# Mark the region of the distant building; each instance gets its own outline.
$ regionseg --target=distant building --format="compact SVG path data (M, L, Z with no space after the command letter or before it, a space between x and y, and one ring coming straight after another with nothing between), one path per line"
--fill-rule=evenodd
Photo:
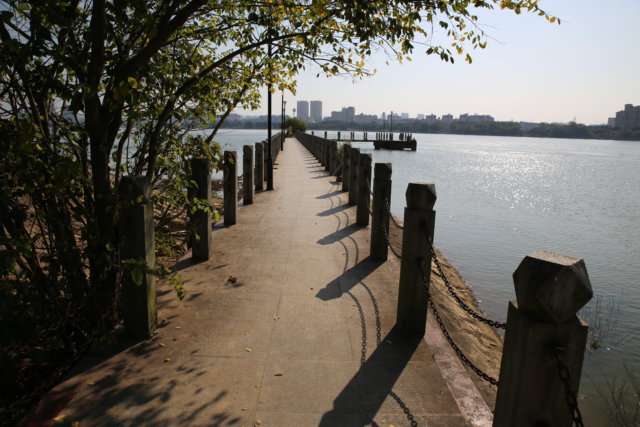
M425 119L425 115L423 114L418 114L416 118L418 120L423 120Z
M631 104L626 104L623 110L617 112L615 119L615 127L620 129L627 130L640 129L640 106L634 106Z
M400 114L400 119L404 120L408 120L409 118L409 114L404 112Z
M353 122L354 120L355 112L355 108L353 107L343 107L342 110L343 117L343 121L348 122Z
M535 128L539 126L540 125L539 123L527 122L520 122L521 129L524 131L527 131Z
M323 117L322 112L322 101L316 100L312 101L310 101L310 117L311 121L316 122L321 122Z
M384 121L388 120L387 119L387 116L385 112L383 112L381 116L381 120Z
M307 101L297 101L297 112L296 117L300 120L307 122L309 119L309 102Z
M445 122L449 122L453 121L453 115L449 114L446 114L441 116L441 120Z
M426 115L424 120L428 122L429 124L433 123L437 120L437 116L433 114L429 114L431 115Z
M344 121L344 115L342 111L332 111L330 116L330 120L335 121Z
M367 123L376 122L379 118L375 115L370 115L362 114L363 113L354 116L354 122L357 123Z
M614 128L616 125L616 118L614 117L612 118L608 118L607 125L609 127L610 127Z
M460 121L481 122L487 121L491 122L495 121L493 117L489 115L482 115L474 114L470 115L465 113L460 115L459 118Z

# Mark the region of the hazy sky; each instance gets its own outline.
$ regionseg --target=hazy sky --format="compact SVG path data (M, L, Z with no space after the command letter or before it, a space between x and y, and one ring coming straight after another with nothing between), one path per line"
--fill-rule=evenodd
M429 56L417 47L410 62L385 64L386 56L375 53L369 61L369 69L377 68L376 76L354 82L350 79L316 77L317 69L312 66L299 76L297 95L286 93L288 115L297 100L322 100L324 117L345 106L354 106L357 113L380 115L383 111L406 112L412 117L418 114L452 114L456 117L462 113L490 114L498 120L545 122L568 122L575 118L578 123L603 124L627 103L640 104L640 0L540 0L541 7L562 20L562 25L550 24L543 18L530 14L517 15L500 9L477 14L485 31L492 37L486 49L472 51L473 63L468 65L462 56L456 56L456 64L444 63L434 56ZM280 113L280 93L274 99L274 112ZM266 99L261 110L253 113L239 111L244 114L266 114Z

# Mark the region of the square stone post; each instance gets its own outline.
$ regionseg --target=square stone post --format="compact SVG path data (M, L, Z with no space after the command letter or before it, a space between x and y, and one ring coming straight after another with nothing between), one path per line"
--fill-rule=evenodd
M329 167L330 173L337 175L338 174L337 167L338 166L337 161L337 142L332 140L333 141L329 141L330 148L330 152Z
M262 143L259 142L255 144L255 191L263 191L264 187L264 152Z
M191 227L190 239L192 251L192 257L196 262L209 260L211 248L211 213L203 210L199 210L190 215L190 229ZM192 179L196 184L196 188L189 188L188 193L190 200L196 198L210 203L211 197L211 163L210 159L203 157L191 158L191 165Z
M121 240L120 252L123 272L122 305L125 332L131 336L139 338L147 338L151 336L157 325L156 290L154 270L156 266L155 258L154 219L151 197L152 187L149 178L142 176L123 176L118 188L121 207L119 225Z
M497 427L516 426L572 426L572 410L567 402L567 391L560 376L561 368L567 376L567 384L574 399L578 394L583 359L587 340L588 326L575 315L592 297L593 292L583 259L546 251L539 251L525 257L513 275L517 301L510 301L509 306L493 425Z
M391 163L376 163L375 168L373 188L373 200L371 224L370 258L377 260L387 260L388 256L388 249L389 217L390 214L386 207L390 207L391 193L391 183L392 168Z
M324 131L324 138L327 139L327 131Z
M358 192L356 216L356 223L359 225L365 226L369 225L370 196L371 192L370 190L371 186L371 168L372 158L371 154L361 153L359 161L358 186Z
M342 175L342 191L349 191L350 176L351 148L350 144L345 143L343 146L343 153L342 172L341 177Z
M358 196L358 166L360 158L360 152L359 148L353 148L352 146L350 154L349 179L350 180L349 187L349 192L348 201L349 205L356 205Z
M325 147L325 170L330 172L331 173L332 172L331 167L331 154L332 148L329 140L323 140L323 143Z
M224 203L224 222L225 226L230 226L236 224L236 215L238 194L237 185L237 155L236 151L224 151L223 193Z
M425 331L428 305L428 291L430 282L431 260L427 235L433 238L435 219L435 213L433 209L436 199L435 184L417 183L409 183L406 193L406 200L407 206L404 212L404 222L401 265L399 287L397 313L397 326L404 334L423 336Z
M243 148L243 204L248 205L253 203L254 179L253 158L254 160L253 145L244 145Z

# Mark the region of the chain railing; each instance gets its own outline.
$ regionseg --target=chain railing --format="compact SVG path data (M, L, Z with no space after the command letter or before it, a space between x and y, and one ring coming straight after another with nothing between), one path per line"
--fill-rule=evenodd
M429 247L430 254L435 264L439 274L443 281L448 292L465 312L475 319L492 327L498 329L506 329L506 323L490 319L477 312L463 301L461 297L456 292L448 277L445 273L442 265L433 246L431 238L427 232L426 237Z
M482 379L497 387L498 382L499 381L487 374L474 364L462 351L455 343L449 333L433 301L433 298L429 297L428 300L429 305L445 338L460 360ZM420 268L423 285L427 294L429 294L428 284L428 280L421 261L418 261Z
M555 350L555 354L559 376L564 388L566 402L571 412L573 424L578 427L584 427L581 413L578 406L577 399L571 388L570 383L569 385L570 375L569 370L562 358L564 352L564 348L558 346Z

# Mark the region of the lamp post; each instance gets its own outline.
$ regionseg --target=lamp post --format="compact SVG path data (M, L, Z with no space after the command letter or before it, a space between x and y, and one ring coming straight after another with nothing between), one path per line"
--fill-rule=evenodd
M268 118L267 122L268 130L268 140L267 145L268 149L267 160L267 190L273 190L273 169L272 146L272 97L271 90L272 86L271 79L271 63L269 63L269 70L268 97ZM268 47L268 54L269 60L271 60L272 54L272 45L270 41Z
M282 106L281 110L282 115L281 120L281 149L282 151L284 146L285 132L285 125L286 105L286 101L284 101L284 91L282 94Z

